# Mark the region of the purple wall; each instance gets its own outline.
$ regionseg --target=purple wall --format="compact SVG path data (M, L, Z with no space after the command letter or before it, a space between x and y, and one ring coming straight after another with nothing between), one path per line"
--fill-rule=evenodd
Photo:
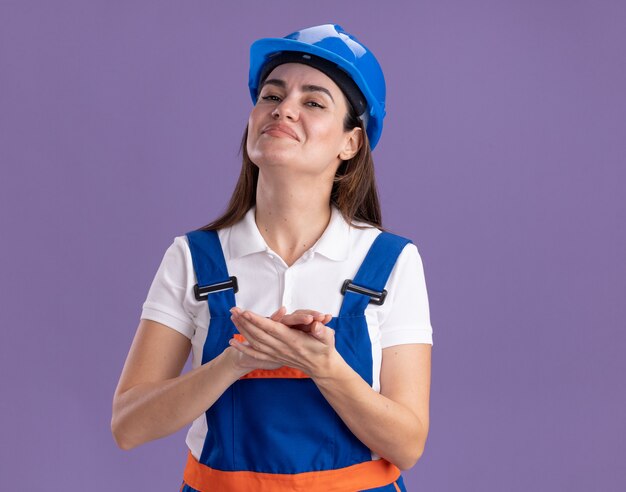
M364 41L380 59L388 82L387 116L382 140L374 153L386 225L394 232L412 237L422 254L429 293L434 339L430 434L424 456L406 476L409 491L625 491L624 382L626 263L625 143L626 117L626 10L624 2L520 1L436 1L414 2L250 2L165 2L3 1L0 5L0 211L2 239L1 372L2 376L0 490L178 491L186 456L183 431L125 453L116 447L110 433L111 401L152 278L172 238L217 217L230 195L240 166L238 148L251 106L247 88L248 50L252 40L334 21Z

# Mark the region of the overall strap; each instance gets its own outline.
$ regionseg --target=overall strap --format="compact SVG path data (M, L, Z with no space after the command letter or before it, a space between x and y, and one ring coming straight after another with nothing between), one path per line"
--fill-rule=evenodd
M411 240L398 235L383 231L376 237L360 267L354 279L346 279L341 290L344 295L344 299L339 314L343 316L362 315L370 302L379 305L384 303L387 292L384 288L398 257L404 248Z
M197 300L208 300L208 304L211 318L230 316L229 309L235 306L235 299L234 295L238 289L236 277L229 276L222 248L217 231L213 230L196 230L186 234L188 241L197 282L194 288L194 292Z

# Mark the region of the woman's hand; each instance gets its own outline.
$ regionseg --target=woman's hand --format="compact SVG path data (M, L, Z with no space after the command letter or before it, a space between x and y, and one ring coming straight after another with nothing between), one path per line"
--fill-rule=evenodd
M315 321L325 325L332 319L332 315L328 314L324 314L317 311L301 309L297 310L290 314L281 316L285 310L284 306L273 314L271 318L284 324L294 329L298 329L309 334L315 327ZM273 318L275 314L277 318Z
M246 340L245 344L232 339L229 344L253 360L279 364L298 369L312 377L323 374L328 371L338 355L335 349L334 336L334 330L324 325L332 319L332 315L324 314L310 310L298 310L288 315L284 314L283 306L269 318L265 318L255 313L235 307L231 309L232 321Z
M239 368L248 372L258 369L272 370L277 369L283 365L283 364L266 360L262 360L255 358L241 350L232 350L235 365ZM270 316L270 319L275 320L280 320L285 313L285 308L282 307ZM246 341L244 342L236 342L245 347L249 347L250 343ZM231 344L235 349L238 346Z

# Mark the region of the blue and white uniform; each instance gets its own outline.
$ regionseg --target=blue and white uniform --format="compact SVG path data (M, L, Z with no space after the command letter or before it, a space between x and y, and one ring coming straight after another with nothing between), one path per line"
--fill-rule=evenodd
M230 319L229 309L234 306L268 316L283 304L289 312L299 309L311 309L334 315L329 326L335 329L336 347L344 359L375 391L379 391L382 349L399 344L432 342L427 293L420 255L415 245L406 239L358 222L364 229L353 227L346 223L338 209L333 206L330 222L321 238L289 268L280 257L267 246L256 226L253 206L239 223L216 232L198 231L176 238L164 257L143 307L142 318L154 320L173 328L190 338L193 348L193 368L209 361L223 351L236 330ZM257 491L318 490L403 490L399 470L367 449L347 428L310 379L271 371L255 371L256 375L242 378L230 387L206 413L194 421L187 435L187 442L190 452L183 491L205 490L208 483L215 490L242 490L241 486ZM239 290L225 289L208 294L208 300L196 300L194 285L213 285L227 280L236 276ZM369 296L350 290L341 295L340 289L347 278L358 286L388 293L383 305L371 304Z

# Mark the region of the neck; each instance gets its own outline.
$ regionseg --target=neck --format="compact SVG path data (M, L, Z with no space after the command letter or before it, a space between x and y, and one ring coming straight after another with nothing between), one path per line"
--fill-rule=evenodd
M290 266L320 238L328 225L331 216L330 195L333 184L304 176L285 175L273 176L269 179L261 170L257 186L256 205L256 221L258 229L269 247Z

